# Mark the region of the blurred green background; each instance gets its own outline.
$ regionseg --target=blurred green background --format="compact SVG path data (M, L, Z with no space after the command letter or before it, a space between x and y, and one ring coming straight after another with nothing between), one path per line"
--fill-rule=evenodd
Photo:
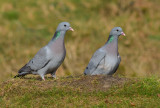
M121 56L122 60L119 69L115 75L119 75L129 77L143 77L151 75L160 75L160 7L159 9L160 4L159 0L114 0L4 0L0 0L0 81L4 80L17 74L17 71L35 55L39 49L48 43L52 37L58 24L63 21L67 21L70 22L71 26L76 31L72 32L68 31L65 38L65 43L67 51L67 55L64 62L57 72L57 76L77 75L82 74L92 55L96 50L98 48L105 44L107 40L110 31L113 27L118 26L122 27L126 35L126 37L121 36L119 39L119 52Z

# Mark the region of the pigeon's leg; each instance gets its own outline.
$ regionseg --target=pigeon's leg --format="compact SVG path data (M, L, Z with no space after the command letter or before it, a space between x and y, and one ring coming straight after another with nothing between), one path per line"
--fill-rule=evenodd
M54 71L53 73L51 73L52 76L55 80L56 78L56 76Z
M45 81L44 75L43 77L42 75L42 80Z
M55 73L54 75L52 75L53 78L57 78L56 77Z
M41 77L44 82L45 80L45 78L43 74L40 74Z
M57 69L51 73L52 77L55 79L56 79L56 75L55 74Z

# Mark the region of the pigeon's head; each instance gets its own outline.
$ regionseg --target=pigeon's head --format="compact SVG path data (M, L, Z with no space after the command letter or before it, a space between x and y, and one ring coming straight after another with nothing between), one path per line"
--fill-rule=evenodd
M125 36L125 34L122 29L121 27L116 27L112 29L110 33L110 35L114 36L118 36L122 35Z
M57 31L65 31L69 30L74 31L73 28L71 28L69 23L67 22L61 22L58 26L56 30Z

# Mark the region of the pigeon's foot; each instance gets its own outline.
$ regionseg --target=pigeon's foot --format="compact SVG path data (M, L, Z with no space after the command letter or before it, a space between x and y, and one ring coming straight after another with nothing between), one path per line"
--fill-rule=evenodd
M55 73L54 75L51 76L55 79L56 77Z
M53 79L56 80L59 78L55 76L57 75L52 75Z
M45 81L45 79L44 75L40 75L43 81Z
M42 81L45 81L45 79L46 78L42 77Z

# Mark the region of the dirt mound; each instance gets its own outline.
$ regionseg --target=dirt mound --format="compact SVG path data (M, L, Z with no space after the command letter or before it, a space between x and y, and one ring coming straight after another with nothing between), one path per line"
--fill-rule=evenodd
M94 76L88 76L74 77L68 78L70 79L65 81L67 82L61 82L61 85L63 85L71 87L80 89L84 90L84 89L88 91L88 90L91 91L104 91L108 89L113 86L120 86L124 84L125 82L129 80L130 79L124 78L110 76L96 75Z
M79 90L94 91L105 91L109 89L111 87L117 85L115 86L120 86L124 84L129 79L117 77L107 76L95 75L97 76L78 76L74 77L72 76L61 78L56 79L46 78L48 80L44 81L40 81L39 78L31 77L28 76L23 78L24 79L15 78L17 79L9 79L9 80L2 83L0 85L2 91L9 90L18 89L16 88L27 89L36 89L34 88L41 90L45 90L50 89L54 87L67 87L71 88L75 90Z

